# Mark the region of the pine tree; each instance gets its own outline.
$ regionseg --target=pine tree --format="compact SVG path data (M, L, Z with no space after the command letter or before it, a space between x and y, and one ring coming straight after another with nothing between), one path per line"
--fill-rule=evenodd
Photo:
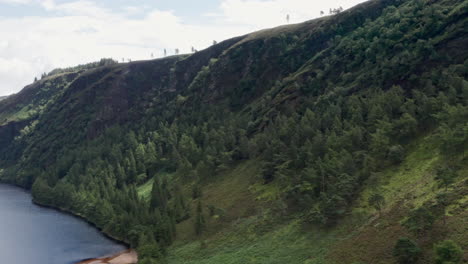
M126 176L127 182L128 183L135 183L137 180L137 176L138 176L137 172L136 163L133 153L133 151L129 151L128 157L126 158L125 162L127 177Z
M435 180L437 181L440 187L444 187L446 192L448 188L452 183L454 183L455 179L457 176L457 174L455 170L451 168L447 167L441 167L437 169Z
M174 189L175 194L174 197L173 204L173 208L175 219L176 222L180 222L186 219L190 216L186 200L184 196L183 197L182 189L180 185L176 185Z
M368 201L369 205L373 207L377 210L378 210L380 216L382 209L385 204L385 199L381 194L377 193L373 193L369 198Z
M135 155L135 160L137 172L138 176L139 175L146 173L146 169L145 164L146 157L145 148L143 144L138 144L138 147L136 148Z
M125 171L124 170L120 164L121 163L117 164L115 175L116 177L116 184L117 188L121 189L124 186L126 179Z
M435 218L431 212L425 207L420 207L410 212L409 216L403 223L404 226L408 228L409 231L413 232L418 235L420 235L425 231L429 230L432 226L435 220Z
M416 263L419 258L421 254L421 250L417 245L416 243L411 240L407 238L400 238L397 242L394 248L393 253L393 254L397 259L399 264L411 264Z
M203 213L203 209L201 201L198 201L195 218L195 232L197 236L201 236L204 231L206 227L206 224L205 219Z
M164 211L165 210L167 206L167 202L168 198L163 189L159 181L159 179L155 178L153 184L151 194L150 203L150 207L154 209L158 208Z
M378 127L379 125L379 127L375 133L371 134L371 138L370 147L371 153L376 157L381 160L383 160L386 158L390 145L390 138L388 137L388 133L390 125L389 123L385 121L380 121Z
M158 153L156 149L156 145L151 141L146 145L145 152L144 163L148 172L149 175L153 175L157 172L158 158Z

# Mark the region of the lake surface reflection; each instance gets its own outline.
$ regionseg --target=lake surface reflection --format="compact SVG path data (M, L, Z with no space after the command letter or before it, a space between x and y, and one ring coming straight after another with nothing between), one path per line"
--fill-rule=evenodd
M29 193L19 188L7 185L0 184L0 255L2 263L21 264L43 263L52 264L71 264L87 258L97 257L118 252L125 249L125 247L105 237L95 228L78 218L50 209L40 207L33 204Z

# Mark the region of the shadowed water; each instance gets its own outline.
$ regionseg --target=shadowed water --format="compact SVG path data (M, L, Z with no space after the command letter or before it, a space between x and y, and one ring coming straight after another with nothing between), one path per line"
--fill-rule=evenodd
M29 193L16 187L0 184L0 256L2 263L21 264L41 263L54 264L70 264L88 258L106 255L118 252L126 248L105 237L96 229L78 218L50 209L40 207L33 204Z

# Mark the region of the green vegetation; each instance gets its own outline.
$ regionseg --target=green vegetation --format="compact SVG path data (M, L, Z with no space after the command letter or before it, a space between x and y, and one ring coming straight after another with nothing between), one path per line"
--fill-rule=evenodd
M104 58L99 61L85 64L67 68L59 68L55 69L48 73L43 75L42 78L44 78L48 76L52 76L65 73L70 73L83 71L92 69L100 67L113 65L118 64L118 62L110 58L106 59L107 58Z
M369 198L368 202L370 206L374 207L375 209L379 211L379 215L380 214L382 209L385 204L385 199L381 194L377 193L373 193Z
M189 56L174 56L158 60L123 64L107 61L58 71L0 102L0 180L31 188L35 202L64 209L83 216L107 233L128 243L139 252L141 263L393 263L397 260L401 263L430 263L439 258L453 262L461 250L447 242L437 246L435 255L431 243L451 239L466 249L466 230L461 227L465 217L468 133L468 56L466 48L467 2L460 0L379 1L375 0L336 15L304 23L259 32L225 41Z
M431 212L430 211L430 210L424 207L420 207L410 212L408 217L403 223L404 226L408 228L409 231L413 232L418 235L423 235L423 232L428 230L431 229L433 224L435 220L435 218Z
M203 210L202 203L199 201L197 206L195 218L195 232L197 236L201 236L204 231L204 230L206 227L206 222L203 214Z
M461 263L463 255L463 250L457 244L450 240L446 240L436 245L435 246L436 262L434 263L438 264L451 263L458 264L456 263Z
M414 242L407 238L400 238L397 242L395 246L393 254L397 259L399 264L410 264L415 263L417 262L419 258L421 253L421 250Z
M216 240L209 240L205 241L205 246L201 248L201 242L195 241L182 245L176 245L169 249L168 263L180 264L179 263L191 264L240 263L276 264L287 263L301 263L314 264L325 263L324 258L326 254L326 248L332 240L333 236L317 230L313 232L303 232L301 226L297 222L293 222L283 225L276 225L270 226L272 231L266 233L255 229L255 227L264 226L265 219L254 217L256 218L250 218L236 224L228 233L216 238Z

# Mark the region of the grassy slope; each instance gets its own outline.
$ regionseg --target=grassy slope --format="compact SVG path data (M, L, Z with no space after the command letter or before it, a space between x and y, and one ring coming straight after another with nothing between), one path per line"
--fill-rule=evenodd
M440 192L434 179L434 170L436 166L446 162L442 160L431 146L430 138L427 137L414 144L413 148L401 166L389 169L383 172L377 180L377 184L373 184L364 191L360 200L353 212L353 216L364 215L368 217L355 232L350 228L350 235L334 245L328 256L330 263L351 263L355 261L362 261L366 263L395 263L392 256L392 249L398 237L409 237L416 240L423 250L423 257L419 263L433 263L432 249L434 243L446 239L451 239L457 242L466 251L468 245L465 238L468 236L466 207L468 206L466 187L467 174L465 161L465 168L459 171L458 182L454 184L450 191L456 197L447 210L447 222L445 226L441 217L437 220L432 229L421 237L417 237L410 233L400 224L410 210L424 204L430 204L434 202L436 194ZM370 192L377 188L384 194L387 203L381 217L371 209L367 207L365 202Z
M139 186L137 190L139 196L144 198L147 199L150 197L153 183L154 183L154 178L152 178L144 184Z
M287 224L277 226L271 231L260 235L256 229L256 225L263 219L259 216L245 219L229 229L231 231L220 235L214 240L208 240L204 246L197 242L191 242L181 246L175 246L170 252L169 263L201 263L205 264L218 263L260 263L264 264L283 263L324 263L321 261L325 255L327 245L333 238L332 234L327 235L322 232L301 232L302 228L298 221L293 221Z
M283 221L276 221L274 206L259 199L260 194L253 191L252 185L259 172L259 164L255 161L250 161L238 165L232 170L223 173L220 179L205 186L203 190L202 202L206 205L213 205L217 208L221 208L225 211L225 215L221 217L217 215L210 217L205 210L205 216L209 227L206 234L201 239L203 243L199 242L194 234L192 221L188 220L178 225L177 229L179 236L175 244L169 251L169 263L266 263L302 263L310 258L323 257L325 252L320 244L327 244L329 240L325 232L302 232L303 227L299 220L295 218ZM192 201L194 210L197 201Z
M437 220L433 229L421 238L414 237L400 224L409 210L425 203L433 201L439 190L434 179L434 168L446 162L440 158L435 144L436 140L433 136L426 136L414 142L402 164L389 168L370 179L349 216L333 229L326 230L304 225L299 216L287 216L278 221L278 211L273 203L258 199L265 194L252 186L259 186L252 180L258 172L258 165L253 161L240 164L231 171L224 173L220 180L205 187L203 201L204 205L211 204L226 210L228 216L222 220L209 217L205 210L205 216L208 220L208 234L204 235L202 244L193 234L193 223L190 219L178 225L178 239L175 244L169 251L169 263L205 264L218 263L305 263L309 264L332 263L394 263L392 248L399 237L406 236L417 240L424 252L423 258L420 263L432 263L432 243L445 239L453 239L466 250L468 246L466 239L468 235L467 215L468 197L465 189L468 168L462 157L456 157L457 163L466 165L459 172L458 181L451 190L457 196L448 208L448 223L444 226L441 219ZM376 211L367 205L367 197L376 190L380 191L386 199L386 205L380 217Z

